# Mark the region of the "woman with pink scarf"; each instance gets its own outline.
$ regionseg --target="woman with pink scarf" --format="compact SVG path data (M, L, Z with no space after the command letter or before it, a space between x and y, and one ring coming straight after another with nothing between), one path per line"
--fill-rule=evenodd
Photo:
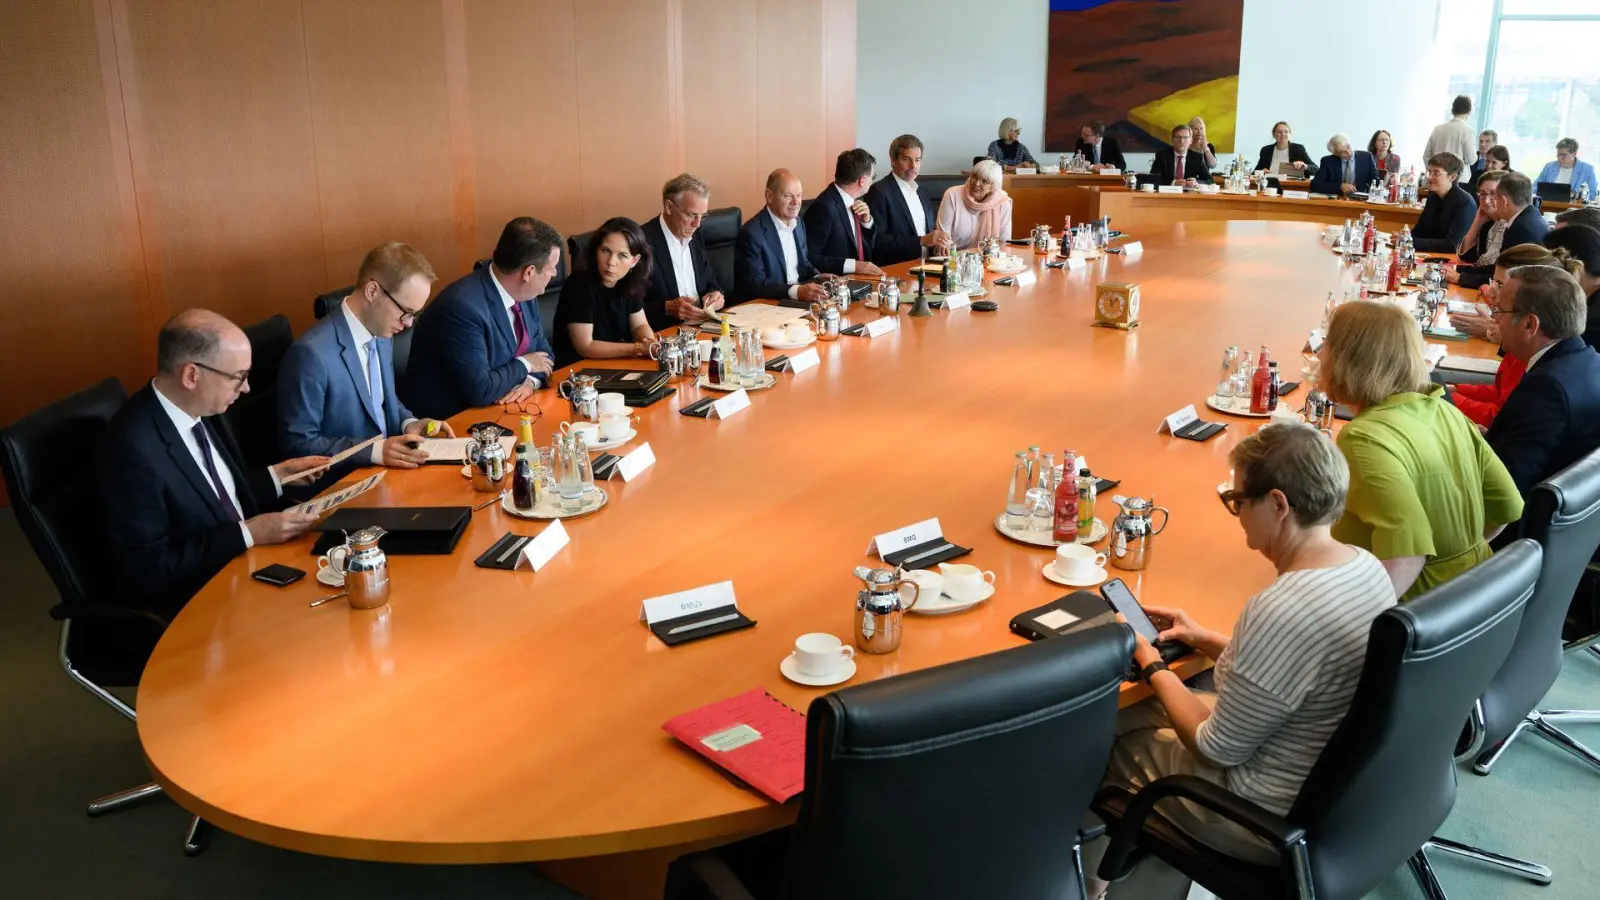
M966 183L948 189L944 194L936 217L939 229L949 236L958 249L972 249L984 238L993 237L1003 240L1010 239L1012 232L1012 200L1002 188L1003 175L1000 165L992 160L983 160L974 165Z

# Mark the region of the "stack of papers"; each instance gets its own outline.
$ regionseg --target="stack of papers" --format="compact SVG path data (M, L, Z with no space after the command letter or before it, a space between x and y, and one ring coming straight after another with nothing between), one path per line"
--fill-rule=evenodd
M1501 362L1499 358L1485 358L1454 356L1444 356L1438 364L1438 368L1456 371L1493 375L1497 373Z
M427 455L429 463L463 463L467 461L467 445L473 439L469 438L430 439L422 438L418 449ZM508 455L512 452L516 443L515 436L506 435L500 437L499 441L505 449Z

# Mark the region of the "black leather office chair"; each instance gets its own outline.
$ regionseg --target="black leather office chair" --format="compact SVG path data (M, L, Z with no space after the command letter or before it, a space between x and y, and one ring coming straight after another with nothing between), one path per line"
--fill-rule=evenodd
M1163 777L1137 793L1111 787L1098 794L1093 807L1106 821L1112 839L1098 874L1109 881L1127 875L1137 850L1154 854L1224 900L1264 900L1289 897L1346 900L1360 898L1406 861L1429 898L1444 898L1424 852L1433 848L1489 863L1548 884L1549 870L1432 836L1451 810L1456 792L1455 750L1462 725L1514 645L1524 608L1539 576L1541 549L1533 540L1518 540L1470 572L1378 616L1373 625L1361 678L1349 712L1318 760L1287 816L1279 816L1210 782L1189 776ZM1241 825L1273 845L1281 855L1278 865L1256 865L1221 853L1187 835L1153 808L1158 800L1179 796Z
M735 247L738 232L742 224L742 213L738 207L725 207L708 211L698 230L705 243L707 259L726 298L731 304L734 282L734 269Z
M918 178L918 185L932 197L935 213L945 192L950 188L962 184L966 181L966 177L961 175L925 175ZM929 223L929 228L933 227L933 223Z
M319 295L313 300L313 313L315 319L321 320L345 298L355 290L355 285L349 285L342 288Z
M1523 535L1538 542L1545 550L1538 586L1525 611L1514 650L1482 697L1482 720L1475 719L1485 748L1472 767L1478 775L1488 775L1493 765L1517 737L1527 730L1557 745L1600 772L1600 756L1556 726L1558 722L1600 723L1600 711L1540 710L1535 707L1558 678L1565 651L1589 647L1591 639L1563 646L1562 628L1581 578L1600 545L1600 452L1596 452L1536 486L1530 493L1522 521Z
M591 247L594 237L595 231L570 235L567 240L568 262L568 272L580 272L586 270L589 266Z
M776 861L787 897L847 900L924 900L943 897L1050 898L1072 900L1083 896L1080 860L1074 851L1089 801L1102 778L1112 742L1120 689L1134 644L1127 626L1108 626L837 691L812 701L808 714L805 785L796 826L787 834L786 865ZM717 850L679 859L669 880L682 879L708 897L752 896Z
M277 429L277 383L282 361L294 340L289 321L284 315L279 314L243 328L252 348L250 391L238 397L220 418L247 467L269 467L282 459L279 451Z
M815 203L815 198L809 198L803 200L800 207L799 218L803 221L809 208Z
M587 241L591 234L569 238L568 254L558 254L556 272L544 291L536 299L542 329L547 339L553 341L552 331L561 289L567 277L567 267L566 256L571 254L571 241L579 237ZM481 269L490 264L490 259L483 259L474 263L474 270Z
M85 476L83 454L62 449L98 446L112 417L126 401L125 390L115 378L107 380L56 402L0 430L0 469L21 530L58 591L60 601L49 614L60 623L57 658L73 682L133 722L137 712L107 689L136 686L146 662L167 622L154 614L116 604L113 585L103 583L100 538L83 513L104 500L97 495L93 478ZM95 817L161 793L159 784L150 783L91 801L87 813ZM185 852L192 856L203 850L204 824L195 816L185 840Z

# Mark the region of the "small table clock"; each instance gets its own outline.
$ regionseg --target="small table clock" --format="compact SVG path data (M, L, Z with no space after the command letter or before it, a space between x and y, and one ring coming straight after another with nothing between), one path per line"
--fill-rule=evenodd
M1139 325L1140 301L1138 283L1106 282L1097 285L1095 305L1095 326L1129 330Z

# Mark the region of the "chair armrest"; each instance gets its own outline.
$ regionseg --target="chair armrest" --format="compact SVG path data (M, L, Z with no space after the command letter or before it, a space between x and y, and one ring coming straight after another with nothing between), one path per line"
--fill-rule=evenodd
M110 621L141 621L155 626L158 630L164 631L171 622L150 611L106 604L75 603L61 602L49 610L52 618L58 621L74 619Z
M693 882L715 900L756 900L720 854L713 850L688 855L677 861Z
M1106 834L1107 830L1106 823L1093 810L1086 811L1084 820L1078 832L1078 840L1080 844L1085 844Z
M1211 782L1194 776L1174 775L1156 780L1133 796L1125 812L1110 828L1110 845L1103 859L1101 870L1126 875L1130 858L1139 847L1139 837L1145 823L1158 801L1169 798L1180 798L1204 807L1244 828L1267 841L1280 851L1284 851L1304 838L1304 829L1289 822L1284 818ZM1127 792L1112 787L1111 791Z

